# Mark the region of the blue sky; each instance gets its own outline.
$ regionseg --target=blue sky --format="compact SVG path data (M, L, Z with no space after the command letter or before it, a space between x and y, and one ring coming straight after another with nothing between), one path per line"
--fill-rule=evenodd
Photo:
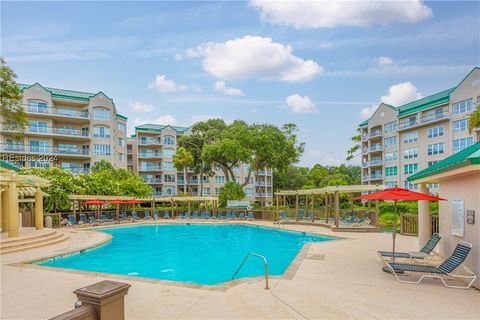
M2 55L18 75L18 82L29 83L38 82L46 86L93 92L102 91L114 99L120 113L128 116L130 133L138 125L144 123L168 123L189 126L193 121L219 116L227 121L242 119L251 122L266 122L278 125L289 122L297 123L299 130L299 137L307 146L299 164L310 166L316 163L335 164L342 162L358 123L367 117L381 101L399 104L454 86L475 66L480 64L480 2L422 2L415 0L391 2L340 2L334 3L312 2L286 2L282 4L254 0L246 2L2 2Z

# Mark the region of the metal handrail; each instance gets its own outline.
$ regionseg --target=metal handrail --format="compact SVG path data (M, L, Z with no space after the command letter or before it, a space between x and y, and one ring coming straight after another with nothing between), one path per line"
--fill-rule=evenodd
M263 260L264 261L265 269L265 278L266 284L265 289L267 290L269 289L268 280L268 263L266 257L259 254L253 252L249 252L245 257L240 265L236 271L232 276L232 281L241 269L247 260L249 256L254 256L259 258Z

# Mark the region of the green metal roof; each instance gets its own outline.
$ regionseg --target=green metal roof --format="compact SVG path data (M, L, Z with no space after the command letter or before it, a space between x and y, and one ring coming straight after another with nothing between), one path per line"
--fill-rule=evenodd
M398 108L398 116L400 117L405 116L409 114L414 113L439 105L449 102L450 98L450 93L455 90L455 87L434 94L426 97L403 105Z
M146 124L138 126L134 128L139 131L150 132L154 132L159 133L168 126L174 129L178 134L182 134L190 128L188 127L184 127L168 125L147 124Z
M17 172L21 171L21 169L14 165L6 161L2 160L0 160L0 167L3 168L10 170L16 171Z
M360 128L361 127L368 125L369 119L366 120L359 124Z
M407 178L408 181L413 181L421 179L444 172L449 171L456 168L462 167L467 165L480 164L480 142L477 143L448 157L425 169Z
M120 118L124 120L125 120L129 119L125 116L118 114L116 114L116 117Z
M65 99L88 102L90 98L91 98L103 92L96 93L92 93L62 89L57 88L45 87L38 83L35 83L31 85L23 84L18 84L22 92L27 89L37 84L39 85L47 91L51 93L52 97L56 98ZM112 102L114 101L107 96Z

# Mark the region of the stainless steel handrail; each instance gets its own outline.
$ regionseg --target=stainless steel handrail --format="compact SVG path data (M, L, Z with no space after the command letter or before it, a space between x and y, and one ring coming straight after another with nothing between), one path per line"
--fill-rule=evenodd
M254 256L259 258L263 260L264 261L265 269L265 278L266 284L265 289L269 290L268 279L268 264L267 259L263 256L259 254L253 252L249 252L245 257L244 259L236 271L232 276L232 280L233 280L235 276L236 276L243 266L247 260L249 256Z

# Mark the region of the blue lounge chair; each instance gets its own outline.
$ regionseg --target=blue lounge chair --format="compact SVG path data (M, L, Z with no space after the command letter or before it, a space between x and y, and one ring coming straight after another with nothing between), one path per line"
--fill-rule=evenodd
M112 219L112 213L108 212L105 213L106 219L108 222L112 222L114 219L113 217ZM113 214L114 217L116 215L114 214Z
M151 220L151 216L150 211L145 211L144 214L144 219L149 220Z
M88 219L86 215L84 214L80 214L79 217L81 222L85 224L88 223Z
M68 215L68 220L72 225L77 224L77 221L75 215Z
M100 222L104 223L108 221L106 216L103 212L100 216Z
M433 256L434 255L430 255L436 246L440 242L441 237L438 233L434 233L427 242L422 249L418 252L395 252L395 258L408 259L416 259L423 260L430 257L430 261ZM378 251L379 256L383 260L390 260L393 256L393 252L387 251Z
M163 218L166 219L170 219L170 215L168 210L167 212L165 209Z
M446 259L443 263L438 266L419 264L396 263L388 262L387 266L391 272L399 282L405 283L418 284L426 277L435 278L439 278L445 286L450 288L469 289L476 279L476 275L463 264L469 253L472 247L471 243L461 241L457 245L450 257ZM409 276L413 273L421 274L420 278L416 281L403 280L399 278L399 273L402 275ZM467 282L467 286L456 286L447 284L446 280L452 280L454 279L463 280ZM461 275L452 273L460 266L462 266L464 270L468 275Z
M297 220L302 220L304 216L304 211L303 209L299 209L297 213Z
M244 220L245 218L245 213L244 212L240 212L238 218L240 220Z
M191 216L190 212L186 212L184 215L185 219L191 219Z
M120 220L124 221L128 219L127 214L126 212L122 212L120 216Z
M254 216L253 212L249 211L247 216L247 220L254 220Z
M211 212L210 211L206 211L205 213L205 217L208 221L211 217Z
M229 219L233 220L237 218L236 216L236 212L232 211L231 210Z
M279 214L279 219L280 221L284 221L287 220L287 215L285 211L280 211Z
M159 214L158 210L154 210L154 219L157 220L159 219Z
M88 213L88 219L89 223L95 223L96 221L96 219L94 213Z
M206 218L206 212L201 212L200 214L200 218L205 220Z
M194 211L192 214L192 219L198 219L199 217L199 215L197 211Z
M226 216L223 216L222 212L218 212L217 217L219 220L225 220L226 218Z
M140 218L138 216L137 212L133 211L132 210L131 216L133 219L134 220L139 220Z

